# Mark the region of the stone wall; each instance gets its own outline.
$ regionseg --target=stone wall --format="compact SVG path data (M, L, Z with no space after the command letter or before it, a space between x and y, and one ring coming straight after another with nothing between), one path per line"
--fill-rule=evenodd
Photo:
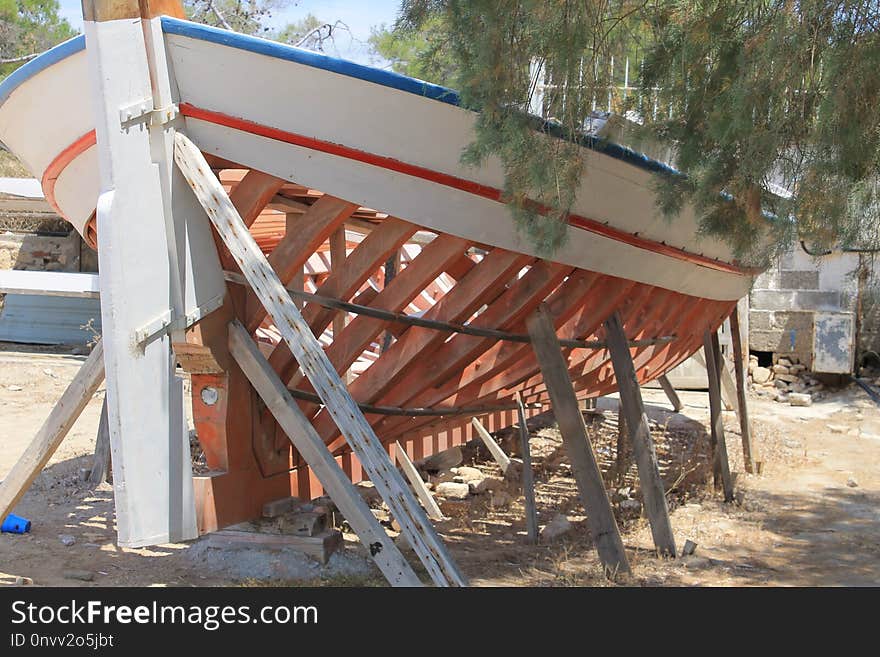
M749 345L752 352L772 352L774 363L780 357L791 357L809 369L812 365L814 318L816 311L857 312L859 297L859 255L852 253L836 253L818 258L809 255L798 244L758 278L750 295L749 330Z
M85 245L76 231L72 231L65 236L10 232L0 233L0 269L13 269L66 272L97 271L97 259L90 253L91 249Z

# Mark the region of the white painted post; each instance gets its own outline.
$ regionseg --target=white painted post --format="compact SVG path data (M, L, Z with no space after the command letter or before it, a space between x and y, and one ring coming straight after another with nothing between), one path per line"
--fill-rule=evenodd
M197 532L188 436L186 432L182 380L176 377L170 335L160 330L182 310L178 239L168 228L172 225L170 191L163 183L163 172L169 169L162 131L151 129L154 94L142 20L135 18L84 22L91 83L101 181L97 210L98 241L109 424L114 475L113 479L120 545L132 547L196 538ZM138 345L141 337L155 333L147 343Z

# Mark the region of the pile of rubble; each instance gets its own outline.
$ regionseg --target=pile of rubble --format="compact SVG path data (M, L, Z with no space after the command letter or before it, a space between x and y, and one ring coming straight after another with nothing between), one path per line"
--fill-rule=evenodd
M777 402L789 404L793 406L809 406L813 400L821 398L824 387L795 356L781 357L774 356L774 365L768 368L759 365L757 356L751 355L749 360L748 375L754 391L759 395L773 398Z

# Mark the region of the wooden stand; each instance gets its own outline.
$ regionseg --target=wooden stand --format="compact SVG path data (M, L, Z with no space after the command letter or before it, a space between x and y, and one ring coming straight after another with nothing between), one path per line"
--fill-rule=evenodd
M730 317L730 322L732 341L735 377L737 388L737 396L738 414L740 423L743 453L744 465L746 472L755 473L755 454L747 406L745 368L747 357L743 349L740 327L738 307L735 307Z
M638 469L645 510L649 520L656 549L662 554L676 557L676 548L667 506L663 482L661 478L638 383L629 348L619 314L615 312L605 323L605 327L614 370L620 395L621 411L625 418L626 427Z
M725 502L733 501L733 489L730 471L723 424L721 395L720 370L723 365L717 333L707 331L704 335L704 352L707 368L709 387L710 411L711 443L713 455L713 476L716 489L723 488Z
M580 493L581 499L588 515L588 521L601 561L610 572L629 572L630 568L616 521L592 447L587 436L584 422L575 393L568 375L568 369L557 338L553 322L546 307L542 305L527 321L527 326L551 401L555 415Z
M399 524L405 537L437 584L463 586L466 582L419 504L393 464L315 336L269 262L260 250L220 183L210 172L210 168L198 148L178 132L175 136L175 160L207 213L218 234L237 262L243 263L242 271L263 307L272 318L282 337L340 431L355 453ZM288 392L284 401L289 407L295 404Z
M525 502L527 533L528 540L532 543L538 542L538 523L535 498L533 473L526 414L521 396L517 391L516 398L518 406L519 429L523 464L522 475L522 482Z
M679 412L683 407L678 394L666 375L661 375L657 380L670 402L675 412Z

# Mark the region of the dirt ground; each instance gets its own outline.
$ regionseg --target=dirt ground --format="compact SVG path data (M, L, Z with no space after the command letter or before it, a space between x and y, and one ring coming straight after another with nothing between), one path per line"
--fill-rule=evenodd
M682 392L683 413L674 415L660 390L644 390L668 495L676 542L680 548L687 538L697 544L695 555L675 560L659 558L653 553L649 527L634 503L620 500L640 498L632 467L620 482L609 472L608 481L633 573L610 582L602 574L558 435L552 423L531 427L539 523L543 526L562 513L572 522L572 529L554 540L527 545L521 494L509 506L495 507L484 495L437 525L456 560L475 586L685 585L737 586L742 585L880 586L880 409L858 388L851 385L806 408L791 407L755 397L750 400L755 440L764 471L760 476L743 473L738 423L732 412L724 413L728 448L736 478L737 501L726 505L711 484L706 429L708 399L705 392ZM103 394L100 389L51 461L15 511L34 522L29 535L0 534L0 583L11 583L17 575L32 578L36 585L87 586L173 586L251 584L257 582L210 567L210 553L192 544L173 544L141 550L116 547L111 486L104 484L94 490L79 480L79 470L90 465ZM21 353L0 345L0 478L6 475L76 371L84 357L50 351ZM603 471L614 467L616 448L616 398L605 398L599 404L603 413L585 416ZM381 578L374 572L300 582L311 584L381 584ZM68 578L70 570L87 570L95 575L91 583ZM476 464L488 473L498 470L492 463ZM59 536L72 535L76 543L66 546ZM345 541L349 552L360 549L353 540ZM288 580L267 584L298 584Z

